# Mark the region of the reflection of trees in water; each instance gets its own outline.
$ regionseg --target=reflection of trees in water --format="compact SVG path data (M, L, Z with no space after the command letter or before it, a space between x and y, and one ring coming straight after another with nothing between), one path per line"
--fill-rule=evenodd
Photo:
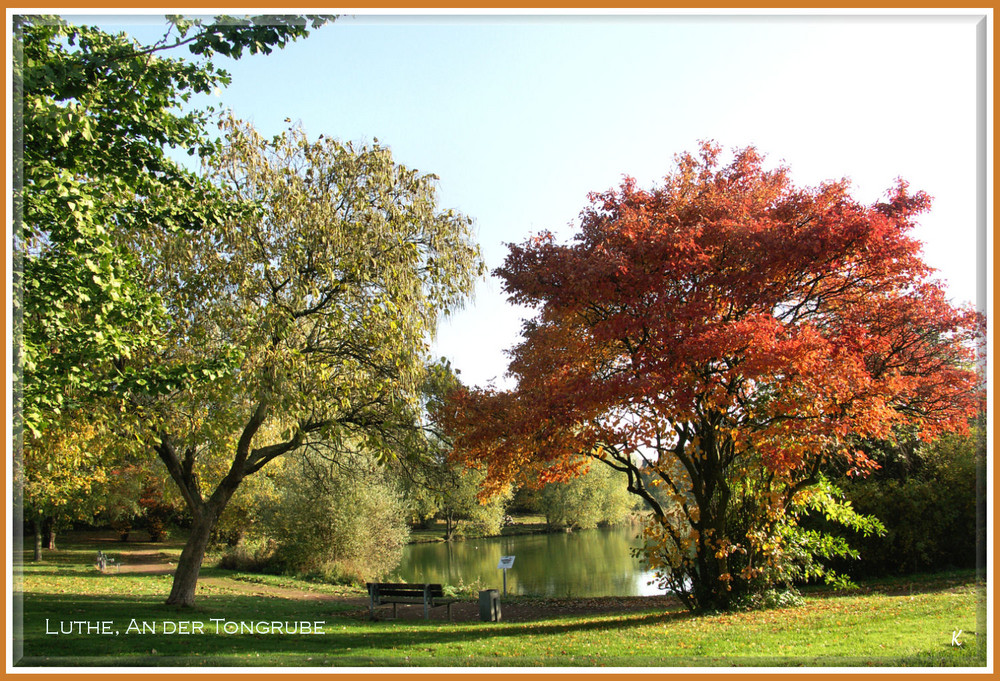
M397 576L410 582L439 582L447 584L479 584L484 588L499 588L504 578L497 565L501 556L514 555L517 559L507 575L508 592L512 593L553 596L635 595L642 568L630 551L637 543L635 528L608 528L567 533L507 537L412 545L407 548Z

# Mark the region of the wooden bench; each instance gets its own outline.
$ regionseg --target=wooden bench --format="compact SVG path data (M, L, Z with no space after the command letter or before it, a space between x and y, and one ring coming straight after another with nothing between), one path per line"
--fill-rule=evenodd
M417 605L423 604L425 619L429 619L429 612L431 607L447 606L448 619L451 620L451 604L462 599L445 597L442 584L373 583L368 583L370 617L375 620L375 606L393 604L393 617L396 617L396 604Z
M108 567L112 566L116 567L116 571L120 572L121 562L105 554L99 549L95 563L97 568L103 573Z

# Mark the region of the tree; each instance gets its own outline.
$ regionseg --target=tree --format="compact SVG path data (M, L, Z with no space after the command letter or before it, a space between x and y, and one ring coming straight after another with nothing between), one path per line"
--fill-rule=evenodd
M410 491L426 512L445 521L444 541L451 541L464 534L466 525L471 525L475 534L486 536L498 535L502 529L507 506L512 495L509 490L495 494L486 499L480 499L479 493L484 481L484 472L446 458L442 458L432 463L423 465Z
M426 437L419 442L419 448L399 461L399 474L406 484L411 504L411 515L418 521L425 521L430 518L439 518L445 521L444 541L451 541L463 533L462 521L472 526L477 534L489 536L499 534L503 526L507 506L512 496L512 490L506 489L481 500L479 494L484 478L484 472L455 460L451 455L451 443L435 419L446 396L461 385L459 377L445 357L428 365L422 393L422 421Z
M385 457L410 450L412 438L420 438L420 397L427 343L439 315L462 302L480 271L478 250L470 238L470 219L436 205L434 176L420 174L394 163L389 149L378 144L358 148L325 137L311 142L298 127L267 141L246 124L224 118L225 148L213 158L208 174L238 202L261 207L251 219L227 221L215 230L180 235L160 232L140 235L136 243L152 288L157 290L170 314L163 350L147 360L167 371L176 364L213 363L235 367L198 383L180 383L169 393L134 403L148 441L165 465L193 517L190 538L182 551L168 603L191 606L202 559L213 527L241 482L275 459L320 446L352 446Z
M34 529L34 560L41 561L43 544L49 549L55 549L55 538L59 529L76 520L89 521L101 510L99 494L93 492L103 489L108 480L110 457L106 456L110 441L109 434L100 422L90 423L67 414L48 429L48 440L43 447L36 439L29 439L23 454L23 468L25 476L23 487L25 512Z
M229 76L209 61L187 61L163 56L167 51L183 47L199 57L268 53L329 20L323 17L216 17L211 23L171 16L164 38L150 47L92 26L71 26L58 17L16 15L13 20L14 162L13 308L14 440L27 459L14 458L15 498L26 484L27 502L37 510L52 507L40 502L39 489L86 489L96 462L83 466L60 447L67 418L95 423L125 407L125 396L134 390L156 392L213 367L176 365L168 371L134 360L160 343L165 314L155 291L146 288L126 235L151 230L188 231L212 228L239 210L215 186L171 158L171 149L207 157L216 147L204 130L209 111L185 109L193 95L208 93L229 82Z
M762 156L752 148L737 151L729 164L722 164L719 146L706 142L699 155L683 154L661 186L643 191L628 177L618 189L591 196L574 241L562 246L547 233L513 247L498 273L512 302L536 307L508 368L518 385L508 392L491 389L455 393L446 414L460 457L488 465L490 485L500 486L522 474L562 480L580 469L580 453L601 461L628 476L629 490L646 500L653 512L645 555L690 609L726 609L744 596L769 587L778 561L786 560L788 509L809 504L826 459L841 458L856 475L873 467L857 444L861 437L891 437L892 428L905 425L927 437L964 428L982 400L972 363L981 322L974 311L951 306L908 232L931 199L900 181L884 201L865 206L850 197L848 181L828 182L814 188L795 187L786 168L765 169ZM671 503L664 505L649 484L664 490ZM825 504L832 516L845 515Z
M214 186L170 157L171 148L206 157L216 149L204 132L209 110L183 110L194 94L208 93L230 81L227 73L210 63L163 57L164 52L184 46L196 56L220 54L235 58L280 47L327 21L322 17L216 17L213 23L170 17L170 27L163 39L152 46L142 46L124 34L113 35L97 27L72 26L57 17L17 16L15 20L14 94L21 96L14 146L20 155L15 186L17 272L14 277L16 314L23 315L23 331L15 362L23 372L23 424L34 437L64 410L84 406L92 399L119 399L126 387L152 388L176 378L159 376L130 360L137 352L156 344L164 318L157 296L136 277L139 268L122 235L138 231L211 229L236 209Z
M622 522L631 511L635 497L629 494L627 487L627 477L608 466L589 466L587 471L565 482L552 482L544 486L537 495L536 502L537 508L545 515L547 525L552 528L569 530L594 528L600 525L612 525Z

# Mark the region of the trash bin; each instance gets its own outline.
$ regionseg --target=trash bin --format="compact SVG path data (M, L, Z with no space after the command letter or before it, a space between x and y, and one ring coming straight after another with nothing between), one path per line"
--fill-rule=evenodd
M483 590L479 592L479 609L481 621L499 621L501 617L499 590L493 589Z

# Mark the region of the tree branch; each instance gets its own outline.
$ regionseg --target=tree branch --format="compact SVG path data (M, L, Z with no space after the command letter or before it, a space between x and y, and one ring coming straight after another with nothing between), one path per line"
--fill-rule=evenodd
M171 477L176 483L192 514L197 518L204 512L204 501L200 493L193 471L194 456L190 447L187 451L183 465L177 455L176 450L167 433L160 432L159 436L160 442L153 447L165 465Z

